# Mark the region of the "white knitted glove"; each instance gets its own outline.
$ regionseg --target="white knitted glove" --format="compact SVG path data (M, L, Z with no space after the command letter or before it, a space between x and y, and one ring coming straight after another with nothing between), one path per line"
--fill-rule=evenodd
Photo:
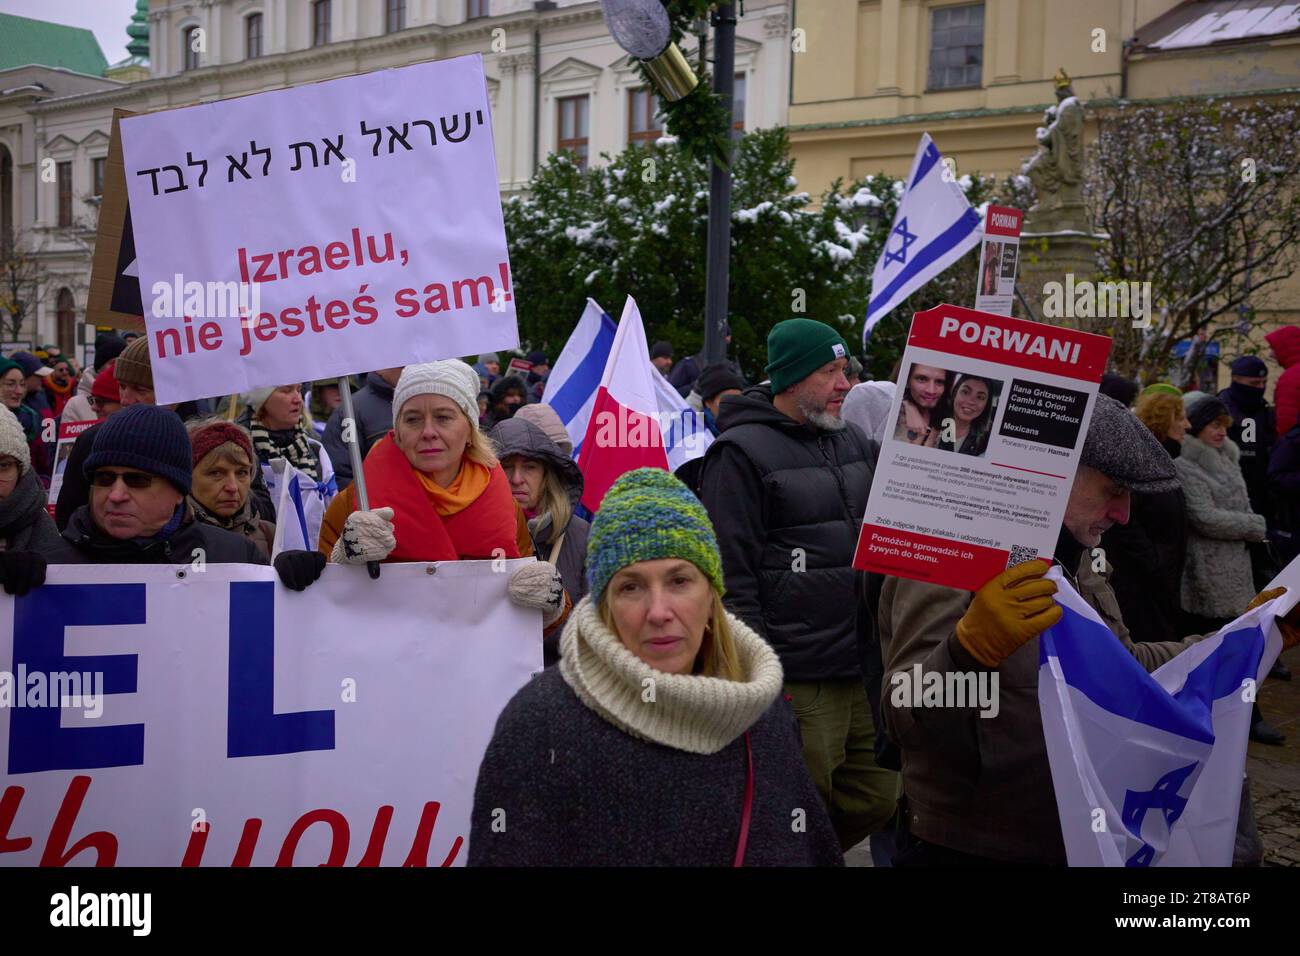
M372 561L382 561L396 548L396 541L392 519L395 511L389 507L365 511L355 511L348 515L343 532L336 542L331 555L332 563L362 565Z
M554 565L542 560L521 567L511 575L507 585L508 598L519 606L542 611L544 627L548 627L558 619L565 606L564 590L560 576Z

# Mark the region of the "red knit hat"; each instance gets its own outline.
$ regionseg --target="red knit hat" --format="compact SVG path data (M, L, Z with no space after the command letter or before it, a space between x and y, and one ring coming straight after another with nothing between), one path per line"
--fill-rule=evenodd
M120 402L120 390L114 372L115 361L109 361L99 373L94 380L91 391L92 396L106 401Z
M254 454L250 437L244 429L234 423L225 421L217 421L198 428L191 432L190 436L192 448L192 467L197 467L206 455L214 449L226 443L233 443L239 446L246 454L251 465L258 460Z

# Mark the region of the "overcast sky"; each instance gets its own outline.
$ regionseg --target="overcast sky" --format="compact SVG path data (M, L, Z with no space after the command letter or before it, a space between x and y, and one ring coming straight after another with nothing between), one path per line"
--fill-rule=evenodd
M0 0L0 12L90 29L94 33L109 64L122 60L127 56L126 45L129 39L125 31L136 6L135 0Z

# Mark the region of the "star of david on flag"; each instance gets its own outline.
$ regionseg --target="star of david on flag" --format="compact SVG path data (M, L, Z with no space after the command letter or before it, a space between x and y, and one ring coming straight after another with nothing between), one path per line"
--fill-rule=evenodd
M1253 696L1283 646L1276 620L1296 603L1290 592L1243 614L1214 634L1188 647L1148 674L1055 567L1047 576L1057 583L1062 619L1039 637L1040 664L1038 694L1044 736L1068 862L1073 866L1229 866L1232 862Z
M891 232L891 239L886 245L884 252L886 268L891 262L906 263L908 249L917 239L916 235L908 231L907 219L903 216ZM902 244L896 249L891 251L889 246L893 243L892 236L899 236Z
M940 274L980 241L982 230L981 218L968 202L958 183L944 179L940 153L928 134L923 134L888 239L874 270L864 332L864 344L873 326L913 292Z

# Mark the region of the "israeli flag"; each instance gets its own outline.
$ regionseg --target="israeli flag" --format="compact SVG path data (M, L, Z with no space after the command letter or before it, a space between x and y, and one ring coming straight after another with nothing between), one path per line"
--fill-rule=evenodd
M1281 637L1274 620L1296 602L1292 591L1239 617L1216 634L1188 648L1149 675L1125 648L1054 567L1048 576L1057 582L1063 618L1040 636L1039 705L1069 865L1098 866L1230 866L1232 858L1254 692L1281 650Z
M982 233L981 217L970 205L957 182L945 177L946 167L942 164L940 154L928 133L923 133L891 231L874 270L864 332L864 345L876 323L916 290L940 274L980 241Z
M550 372L543 398L557 413L573 443L573 458L577 458L586 433L596 396L615 338L616 324L593 299L588 298L584 312Z
M282 550L317 550L325 510L338 491L332 465L322 449L313 442L313 447L320 456L324 481L317 482L283 458L276 458L263 465L263 475L276 507L277 522L271 557L276 557Z

